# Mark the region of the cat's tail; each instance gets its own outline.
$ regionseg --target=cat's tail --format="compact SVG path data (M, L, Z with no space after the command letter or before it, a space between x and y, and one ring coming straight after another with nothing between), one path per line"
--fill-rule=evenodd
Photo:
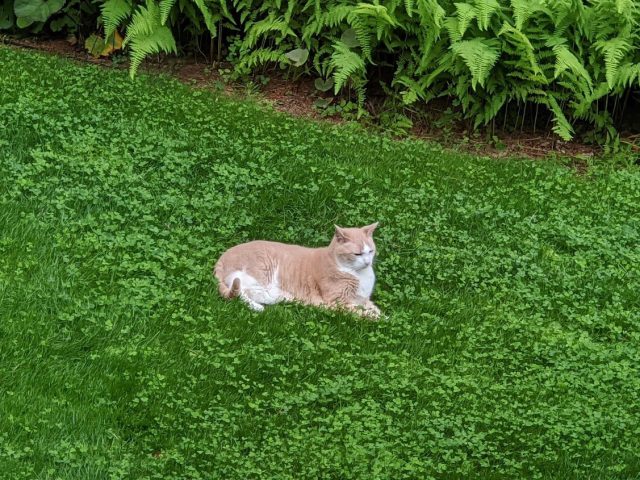
M236 297L240 294L241 287L240 282L240 278L235 277L230 288L223 282L219 282L219 291L222 296L229 299Z
M220 295L225 298L230 299L236 297L240 294L241 286L240 282L240 278L236 277L233 280L231 287L227 286L225 282L222 274L222 270L221 265L217 264L214 269L214 274L218 281L218 287Z

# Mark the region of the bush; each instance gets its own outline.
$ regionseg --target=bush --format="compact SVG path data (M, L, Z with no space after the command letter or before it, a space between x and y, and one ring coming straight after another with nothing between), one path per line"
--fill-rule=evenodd
M236 75L245 75L264 65L276 65L316 76L318 89L354 92L361 110L367 91L381 68L392 72L387 86L408 105L444 96L452 99L475 128L502 120L503 126L515 116L515 124L533 118L534 129L541 109L553 123L553 131L566 141L572 138L577 120L592 127L600 141L617 142L616 123L623 117L630 92L640 81L640 40L635 30L640 0L471 0L455 3L443 0L395 0L360 2L353 0L260 1L240 0L232 3L225 0L105 0L99 5L106 38L119 28L127 31L124 44L130 47L132 76L147 54L174 51L207 37L212 51L216 42L219 56L224 44L233 52ZM64 0L37 1L46 6ZM178 32L181 40L177 46L173 36ZM14 0L16 5L27 0Z

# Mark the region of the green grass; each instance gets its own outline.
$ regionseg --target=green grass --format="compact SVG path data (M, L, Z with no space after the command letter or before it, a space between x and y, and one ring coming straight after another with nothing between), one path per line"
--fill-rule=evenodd
M595 168L581 176L555 163L520 160L498 161L452 153L417 141L396 142L347 126L330 126L289 118L255 104L229 100L164 78L142 76L131 82L124 73L0 47L0 470L3 478L115 479L120 478L359 478L554 478L640 478L640 170ZM317 246L327 244L334 224L361 225L379 220L376 301L390 318L376 324L338 313L292 305L276 306L256 315L239 303L220 300L210 270L223 249L255 237Z

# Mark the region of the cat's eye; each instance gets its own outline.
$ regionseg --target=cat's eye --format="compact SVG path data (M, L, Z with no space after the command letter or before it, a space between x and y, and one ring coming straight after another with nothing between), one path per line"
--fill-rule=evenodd
M361 254L363 253L354 253L354 255L359 256L363 255Z

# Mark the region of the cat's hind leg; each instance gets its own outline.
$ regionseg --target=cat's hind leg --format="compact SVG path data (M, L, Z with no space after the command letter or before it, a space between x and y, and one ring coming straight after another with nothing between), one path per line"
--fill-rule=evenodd
M246 303L249 307L251 309L257 312L262 312L264 309L264 305L261 304L255 301L243 292L240 295L240 299Z
M263 311L265 304L275 303L276 302L271 302L269 297L265 298L264 292L265 290L263 286L252 276L243 271L235 271L227 277L227 284L231 284L231 289L235 286L238 291L238 295L242 301L246 303L252 310L259 312Z

